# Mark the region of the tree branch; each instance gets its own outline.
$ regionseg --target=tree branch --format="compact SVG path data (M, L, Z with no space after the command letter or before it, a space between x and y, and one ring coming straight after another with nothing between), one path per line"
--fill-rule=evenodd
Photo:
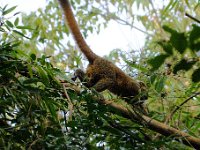
M138 113L134 110L131 110L124 106L118 104L110 100L107 100L103 98L103 96L99 95L101 96L94 96L93 98L99 103L106 106L111 108L114 112L119 114L124 117L129 119L132 121L145 126L146 127L151 130L161 134L165 136L168 136L173 138L179 142L180 142L180 138L184 144L197 149L200 147L200 138L197 138L186 133L169 126L165 124L147 116L140 113Z
M199 21L197 18L195 18L189 14L187 13L185 13L185 17L186 16L195 21L198 23L200 23L200 19Z
M182 106L186 103L191 99L194 97L195 97L200 94L200 92L198 92L188 98L184 101L178 106L176 106L172 112L170 114L165 120L166 125L169 121L169 119L170 121L172 117L181 107Z
M189 146L191 146L195 148L199 148L200 146L200 139L189 135L189 134L183 132L167 125L163 123L153 119L147 116L143 115L139 115L133 111L131 111L126 108L125 107L105 99L103 100L95 99L102 104L106 105L113 108L117 111L121 112L122 115L127 118L130 119L135 122L136 120L139 124L147 126L149 129L159 133L165 136L169 136L174 138L178 141L180 141L181 138L183 142L183 143Z

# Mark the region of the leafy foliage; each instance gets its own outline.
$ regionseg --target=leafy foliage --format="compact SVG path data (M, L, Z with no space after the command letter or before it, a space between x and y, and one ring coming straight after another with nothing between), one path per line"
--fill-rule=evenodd
M153 70L157 70L165 61L168 58L172 58L175 60L179 59L178 58L177 55L180 55L176 52L179 52L181 55L180 59L182 60L178 60L176 64L175 62L173 69L173 73L177 74L177 72L182 70L186 71L190 70L195 67L199 69L196 70L199 70L200 69L200 65L198 57L198 54L196 53L195 52L200 50L199 41L200 41L200 37L198 33L200 32L200 27L196 26L198 25L193 25L193 29L187 33L180 33L166 26L163 27L165 31L169 32L171 36L170 37L169 41L164 41L166 42L161 41L157 43L163 48L163 50L167 53L165 54L161 54L149 60L149 62L151 65ZM200 80L199 75L197 75L198 71L194 71L193 74L195 73L195 75L192 75L192 80L195 82L199 82ZM188 47L189 51L188 49L188 54L189 57L184 57L186 54L186 52L185 52ZM184 35L188 34L187 35L187 36ZM192 51L192 55L190 53L191 53ZM173 52L174 50L174 54Z

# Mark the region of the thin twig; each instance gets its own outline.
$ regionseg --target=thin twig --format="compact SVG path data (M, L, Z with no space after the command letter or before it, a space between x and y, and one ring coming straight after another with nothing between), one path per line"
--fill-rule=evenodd
M159 25L159 29L161 33L163 32L162 28L161 23L159 20L159 17L157 13L153 3L152 0L149 0L150 3L153 9L153 13L155 14L155 19L154 19L156 24L157 24L158 27Z
M170 114L170 116L169 114L165 121L166 125L169 121L169 119L170 121L172 117L181 107L182 106L190 100L200 94L200 92L198 92L188 98L179 105L176 107L175 108Z
M69 116L68 114L69 117L67 118L71 118L72 117L73 109L73 104L68 94L66 89L65 84L61 84L63 85L64 94L67 100L69 112Z
M141 142L146 142L144 141L148 142L146 141L152 141L150 137L150 136L145 133L140 129L138 130L142 133L140 134L143 134L145 138L145 141L141 140L143 139L136 138L136 137L132 132L128 132L127 128L126 130L127 127L122 126L119 124L115 122L107 120L109 121L107 121L111 127L116 129L122 132L123 132L128 135L132 137L131 138L138 140Z
M198 23L200 23L200 19L199 21L197 18L195 18L189 14L187 13L185 13L185 17L186 16L195 21Z
M124 25L129 25L131 28L133 28L149 36L152 36L153 35L133 25L132 24L118 17L115 18L115 19L113 18L113 20L117 21L119 23ZM116 20L115 19L116 19ZM124 23L124 24L123 23Z
M36 144L39 140L43 140L40 138L39 138L35 140L29 145L28 150L32 150L32 146Z
M147 36L151 36L153 35L149 33L133 25L127 21L126 21L115 15L115 16L110 17L115 21L123 25L127 25L130 26L130 27L135 29L143 33L149 35ZM102 6L106 11L107 14L113 14L109 11L108 7L104 8L106 7ZM106 19L108 17L105 15L101 14L102 17Z

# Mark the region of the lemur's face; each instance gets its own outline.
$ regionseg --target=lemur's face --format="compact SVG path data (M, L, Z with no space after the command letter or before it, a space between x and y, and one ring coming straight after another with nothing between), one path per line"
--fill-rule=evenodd
M81 80L83 80L84 76L84 72L80 69L76 69L76 72L75 70L74 74L71 79L74 81L78 78Z

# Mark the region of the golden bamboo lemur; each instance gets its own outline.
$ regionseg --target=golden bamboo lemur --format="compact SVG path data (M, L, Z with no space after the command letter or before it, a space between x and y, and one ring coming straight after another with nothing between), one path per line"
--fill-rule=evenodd
M119 68L109 61L95 54L90 48L85 41L80 31L72 11L70 4L68 0L58 0L62 8L68 25L70 29L79 48L89 61L89 64L85 73L81 70L80 69L76 70L75 75L75 79L78 77L82 81L86 81L86 86L89 87L93 87L96 91L100 92L105 90L107 89L111 92L125 99L129 104L133 104L133 101L138 100L143 100L147 99L146 88L146 86L141 82L137 82L127 75L121 70ZM141 94L144 93L146 94ZM142 95L144 96L139 96Z

